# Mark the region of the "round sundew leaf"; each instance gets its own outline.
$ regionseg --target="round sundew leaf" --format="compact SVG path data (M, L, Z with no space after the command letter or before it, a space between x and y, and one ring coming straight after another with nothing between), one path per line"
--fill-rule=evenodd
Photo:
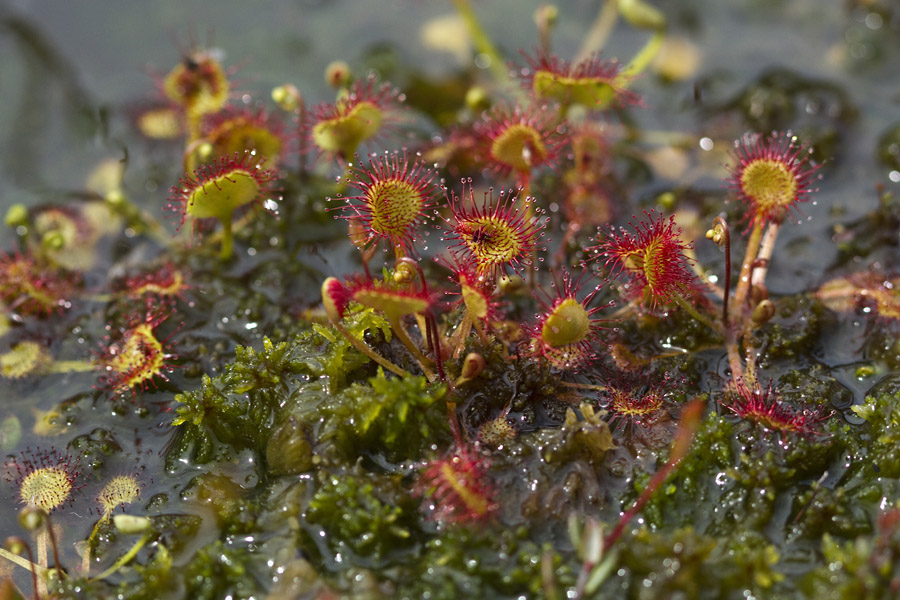
M187 205L187 213L196 218L215 218L224 222L230 220L233 212L238 208L252 202L259 197L260 189L258 181L251 174L240 171L234 171L209 180L201 186L190 195Z
M501 133L492 143L490 153L493 158L507 165L517 172L528 172L533 166L543 162L547 155L547 150L540 133L530 126L525 124L512 124Z
M511 262L521 255L525 244L521 241L522 233L506 220L490 215L474 217L462 223L458 228L460 232L460 237L478 261L478 266L484 270L484 266L490 267Z
M567 298L558 305L547 318L542 326L541 335L542 340L551 347L556 348L578 343L585 339L591 329L590 314L579 302L571 298Z
M229 92L229 85L226 72L220 63L208 53L198 53L177 65L168 73L163 82L163 90L170 99L195 115L209 114L221 109L227 101Z
M207 137L211 139L214 149L214 154L218 156L224 156L242 152L246 150L254 150L273 164L277 163L283 148L283 142L280 137L265 127L245 117L241 117L223 123Z
M137 479L134 475L120 475L112 478L101 490L97 496L97 502L101 506L104 515L110 515L118 506L134 503L140 496L141 486Z
M132 388L143 385L158 375L162 375L166 367L166 356L162 343L156 337L153 331L153 325L149 323L142 323L131 330L124 341L106 363L107 369L113 373L113 377L118 383L116 387L121 389Z
M490 308L488 298L483 294L473 287L463 283L461 293L466 308L473 317L481 319L487 318L489 309Z
M414 186L402 179L396 179L376 182L367 192L367 198L371 207L371 228L380 235L386 237L402 237L408 228L412 226L421 213L426 200Z
M353 155L359 144L375 135L381 127L383 116L381 109L370 103L362 102L351 109L344 115L321 121L314 126L312 132L313 140L320 149L330 152L339 153L345 157Z
M0 377L11 379L17 379L38 373L52 361L46 349L36 342L27 340L16 344L7 352L0 355Z
M69 473L60 467L44 467L35 470L27 475L22 481L20 488L20 498L26 505L38 507L47 511L51 511L64 503L72 490L72 481Z
M533 90L538 97L555 100L564 103L570 103L579 104L588 108L604 108L616 97L616 90L609 82L596 78L575 78L558 75L548 71L539 71L534 75Z
M745 194L752 199L760 212L769 213L774 213L787 210L797 197L798 187L795 175L782 161L770 159L757 159L744 166L740 179L740 183Z
M428 308L430 303L423 298L386 290L370 289L359 289L353 295L353 299L364 306L383 312L390 319L397 319L404 316L423 312Z
M347 307L349 300L349 293L345 286L336 277L328 277L323 283L321 287L323 306L329 319L333 322L337 322L341 320Z

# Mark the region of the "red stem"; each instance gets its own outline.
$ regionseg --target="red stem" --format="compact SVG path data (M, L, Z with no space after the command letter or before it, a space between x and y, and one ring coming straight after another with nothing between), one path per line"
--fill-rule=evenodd
M672 449L668 461L654 476L630 509L624 513L613 530L605 540L604 547L609 549L621 535L628 524L651 498L655 491L659 488L688 451L699 426L705 404L705 400L695 399L683 409L681 416L681 424L676 434Z

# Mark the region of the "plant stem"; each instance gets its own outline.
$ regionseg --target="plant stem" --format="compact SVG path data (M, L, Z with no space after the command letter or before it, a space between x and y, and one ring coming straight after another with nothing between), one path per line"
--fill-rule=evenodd
M604 548L610 548L621 535L629 522L649 501L653 494L664 482L677 465L689 450L701 421L705 402L700 399L695 399L682 410L681 417L681 423L679 427L667 462L653 477L629 510L624 513L613 530L604 541Z
M85 372L92 371L97 368L97 363L88 361L70 360L64 361L55 361L46 367L44 372L49 373L62 373Z
M48 569L40 566L31 561L0 547L0 557L4 558L17 565L31 572L36 597L41 598L38 594L39 578L42 580L47 576ZM27 551L30 553L30 549Z
M731 256L730 229L725 219L721 216L717 216L714 221L713 225L719 232L722 237L721 244L724 248L725 256L725 270L724 289L721 297L723 301L723 327L728 328L729 324L729 314L728 307L731 285Z
M223 233L221 242L220 259L224 261L229 259L232 255L233 249L233 236L232 221L230 218L222 221L223 227Z
M426 318L426 331L431 340L431 344L435 358L435 362L439 378L443 381L446 381L446 376L443 364L443 348L440 339L437 322L434 316L429 313Z
M703 284L703 285L707 287L711 293L721 300L724 300L726 295L724 289L717 284L710 281L706 273L696 261L696 256L692 248L688 248L685 252L685 257L689 259L689 263L694 273Z
M454 4L468 31L477 52L488 57L490 61L490 68L498 83L505 84L509 83L509 76L505 63L481 25L468 0L454 0Z
M600 10L590 29L584 38L581 46L574 59L575 63L581 62L589 57L595 52L602 50L616 22L618 15L617 0L606 0Z
M344 327L339 323L331 323L341 334L349 342L358 350L367 356L378 364L399 376L403 377L412 376L409 372L396 365L375 352L363 342L355 337Z
M713 331L717 333L721 333L720 328L708 317L698 311L696 307L691 304L681 296L677 295L673 298L678 306L687 312L692 318L706 326Z
M37 556L38 564L43 570L44 576L46 576L49 570L47 567L48 563L48 551L47 547L48 541L48 535L47 530L50 525L47 523L37 534ZM41 577L38 581L38 586L36 593L43 595L47 594L47 590L45 577Z
M762 224L757 220L753 225L742 265L740 274L733 301L734 309L738 311L742 311L750 288L750 277L753 263L759 250L762 234Z
M636 298L630 301L607 317L609 321L620 320L630 316L637 310L640 300Z
M751 289L759 285L763 284L767 273L769 262L773 254L776 240L780 229L781 223L773 222L767 228L763 237L758 255L755 261L756 265L751 271L750 281Z
M743 364L740 355L737 342L734 338L726 341L726 347L728 355L729 363L732 373L732 379L736 382L744 376Z
M389 317L388 322L392 330L400 341L414 357L428 380L429 381L435 381L435 376L428 365L430 361L412 341L399 319Z
M52 523L48 515L45 526L47 532L50 540L53 553L54 562L54 566L57 571L61 573L62 566L59 559L58 550L58 546L55 534L53 530Z
M105 571L93 579L92 581L102 580L113 574L126 564L132 560L151 537L151 534L145 533L129 550L127 553L122 556L111 566Z
M589 384L561 381L561 385L572 388L579 389L589 390L594 391L605 391L609 388L604 385Z
M450 338L450 347L454 349L452 354L453 358L458 358L465 344L465 341L472 328L472 319L469 311L467 308L462 320Z
M655 31L650 39L645 45L632 59L629 63L623 70L621 74L623 87L627 87L627 83L645 70L650 63L657 55L665 38L665 32L662 28Z

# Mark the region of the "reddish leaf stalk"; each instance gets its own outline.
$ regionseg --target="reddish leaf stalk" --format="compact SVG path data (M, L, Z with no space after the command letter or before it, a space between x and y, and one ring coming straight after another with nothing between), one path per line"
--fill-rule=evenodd
M642 509L650 499L656 490L662 485L690 448L701 420L705 402L700 399L695 399L683 409L681 416L681 424L678 430L667 462L654 476L630 509L623 514L613 530L604 541L604 548L610 548L621 535L628 524Z

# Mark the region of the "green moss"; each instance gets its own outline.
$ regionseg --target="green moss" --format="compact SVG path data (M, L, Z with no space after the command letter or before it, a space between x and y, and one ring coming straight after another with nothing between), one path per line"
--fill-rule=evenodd
M432 537L424 546L420 560L409 569L404 569L398 578L397 598L424 598L447 599L462 598L543 597L542 561L548 560L557 589L565 589L575 584L573 566L549 544L539 545L531 539L531 530L524 526L516 528L493 528L488 531L452 528L438 537Z
M398 476L385 477L365 472L357 468L350 472L332 474L320 472L319 485L306 511L306 522L321 526L322 536L310 535L320 543L324 543L332 553L327 559L328 564L334 561L338 563L363 557L380 564L398 551L408 551L413 545L412 533L415 529L416 504L411 498Z
M290 411L300 422L307 423L318 443L330 446L341 456L352 461L361 456L372 454L382 454L390 460L418 459L435 444L446 445L450 440L444 386L428 384L424 377L388 378L380 371L376 376L369 379L367 384L356 383L335 395L320 392L295 394Z
M613 595L617 589L627 597L641 599L682 597L693 598L738 598L744 589L759 598L773 597L773 592L785 577L778 569L780 556L776 548L759 532L747 531L733 537L713 537L700 534L688 527L656 532L643 528L620 547L620 569L601 588L601 593Z
M875 398L867 396L865 404L852 407L853 412L868 423L868 429L859 437L856 450L862 459L854 462L848 472L864 478L875 477L896 479L900 478L900 401L897 396L884 394Z
M175 399L179 404L172 425L178 428L175 442L166 457L167 467L171 470L177 469L179 460L186 458L192 462L201 464L216 460L223 460L246 448L262 453L268 440L268 433L276 418L276 414L286 402L292 386L323 370L317 359L317 348L304 338L291 344L284 342L276 344L265 338L262 351L240 346L235 349L235 361L225 366L224 373L214 378L204 375L199 389L177 395Z
M900 584L900 529L897 525L899 516L896 507L882 517L878 534L873 537L861 537L841 543L826 533L822 540L822 549L824 564L803 578L799 587L807 596L826 600L852 598L895 598Z

